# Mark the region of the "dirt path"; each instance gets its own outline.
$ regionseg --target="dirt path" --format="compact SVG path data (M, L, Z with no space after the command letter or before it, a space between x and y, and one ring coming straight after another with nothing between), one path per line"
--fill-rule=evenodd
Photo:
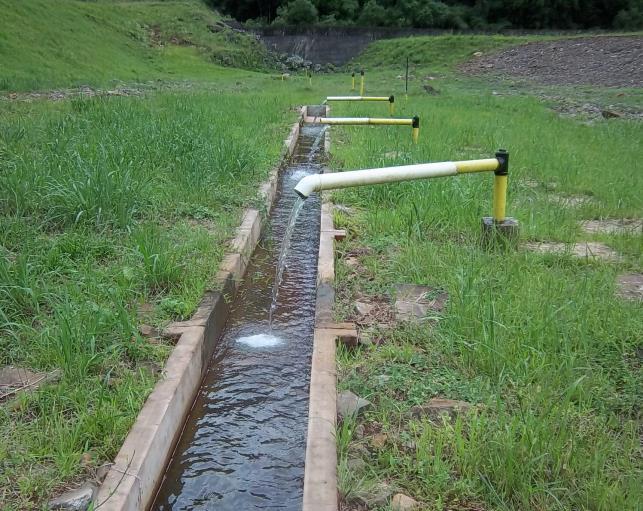
M643 36L598 36L589 38L577 38L553 41L531 43L508 49L492 55L480 56L460 66L464 72L474 74L487 73L502 74L531 79L542 84L553 85L559 84L574 85L582 84L613 87L643 87Z

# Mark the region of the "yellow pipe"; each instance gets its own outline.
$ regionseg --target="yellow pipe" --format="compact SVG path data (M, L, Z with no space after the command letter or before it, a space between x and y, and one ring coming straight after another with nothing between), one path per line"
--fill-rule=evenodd
M361 71L360 82L360 96L364 96L364 82L365 80L363 71Z
M494 171L498 169L500 164L496 158L489 159L475 160L456 162L457 168L458 173L468 173L477 172Z
M417 144L419 137L419 127L413 127L412 130L412 139L414 144Z
M355 77L353 72L352 79L352 83L351 90L354 91L355 89Z
M502 222L505 220L506 210L506 200L508 176L506 175L494 175L493 194L493 218L494 222Z

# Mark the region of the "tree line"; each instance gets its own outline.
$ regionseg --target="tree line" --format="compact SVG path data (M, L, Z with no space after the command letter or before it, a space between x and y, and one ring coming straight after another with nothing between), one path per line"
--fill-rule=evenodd
M299 25L413 28L436 28L461 30L544 29L584 29L593 28L638 29L643 28L643 1L639 0L205 0L208 4L238 20L257 25L287 26Z

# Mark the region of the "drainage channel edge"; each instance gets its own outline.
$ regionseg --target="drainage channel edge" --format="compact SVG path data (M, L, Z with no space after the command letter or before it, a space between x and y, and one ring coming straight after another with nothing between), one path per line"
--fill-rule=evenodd
M309 410L304 479L303 511L338 511L336 430L337 400L336 342L338 337L347 336L358 336L353 323L335 323L333 316L335 293L334 243L336 239L342 239L346 233L334 227L332 207L327 195L322 195L319 250L318 256L317 289L309 397ZM330 135L328 129L325 135L324 149L326 156L330 154ZM325 115L330 115L328 106Z

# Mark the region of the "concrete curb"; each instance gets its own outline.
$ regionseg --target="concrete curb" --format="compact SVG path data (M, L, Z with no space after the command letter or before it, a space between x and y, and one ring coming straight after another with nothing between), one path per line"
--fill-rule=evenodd
M334 266L334 240L345 236L345 232L334 228L332 205L325 196L322 204L318 264L315 325L311 371L308 426L304 482L303 511L338 511L336 432L336 364L335 357L336 341L338 337L357 337L354 324L339 324L334 322L333 309L335 295L334 286L335 273ZM327 129L324 145L325 152L328 156L330 149L330 137Z
M163 335L179 339L165 365L162 376L153 389L126 438L94 500L95 506L104 511L136 511L146 509L151 505L164 474L166 465L180 436L185 418L189 412L206 370L215 345L222 332L229 313L229 303L236 292L261 233L262 217L260 210L250 208L244 211L242 222L230 244L231 252L224 257L216 278L215 290L206 292L197 310L190 320L170 324ZM261 185L259 192L262 202L269 213L276 194L279 172L283 164L294 152L306 107L302 107L299 122L294 124L284 144L279 165L272 170L267 181Z

